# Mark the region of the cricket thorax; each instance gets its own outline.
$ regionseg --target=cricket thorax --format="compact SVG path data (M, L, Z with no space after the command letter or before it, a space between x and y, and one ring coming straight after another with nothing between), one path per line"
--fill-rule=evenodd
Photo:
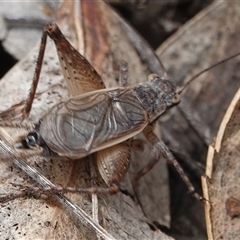
M150 121L151 122L161 115L169 108L179 103L180 99L176 92L176 87L173 83L168 80L164 80L160 79L156 74L152 79L145 83L136 85L133 88L139 100L142 104L146 111L148 112Z

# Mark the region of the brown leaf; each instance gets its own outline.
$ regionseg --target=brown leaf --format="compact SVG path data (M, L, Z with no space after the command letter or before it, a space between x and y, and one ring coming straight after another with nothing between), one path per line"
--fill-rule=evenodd
M202 175L195 170L194 163L204 166L207 149L207 145L213 141L226 110L230 102L240 85L239 76L239 57L229 61L224 63L215 68L210 70L195 81L187 90L183 97L179 107L175 109L167 120L161 124L163 134L163 138L170 148L174 151L183 155L180 159L185 159L184 165L186 165L190 176ZM157 53L164 65L169 75L177 85L181 86L185 81L205 68L217 63L219 61L238 52L240 48L239 43L240 32L239 31L239 2L217 1L197 15L180 29L162 45L158 48ZM177 193L185 200L179 201L179 205L175 205L174 220L179 230L187 228L189 222L203 233L204 225L202 203L196 203L184 193ZM179 180L173 181L172 185L176 186L176 191L179 191ZM199 181L194 185L200 190ZM192 211L197 214L192 215Z
M208 230L208 235L210 239L235 239L239 234L240 227L239 222L239 218L232 218L239 215L239 204L235 204L240 200L239 177L239 138L240 128L239 128L240 90L238 90L229 107L224 117L214 144L209 147L206 174L207 178L203 180L205 198L209 200L206 204L206 215Z
M210 66L236 53L238 48L238 23L237 18L239 3L235 2L230 3L224 2L216 2L200 13L194 18L186 24L175 34L158 48L157 52L159 57L163 61L169 75L177 85L181 86L185 81L205 68ZM199 135L206 143L210 143L215 135L224 114L233 96L238 88L239 84L237 77L237 69L239 57L218 66L209 71L200 78L190 85L183 98L180 108L181 112L185 112L184 107L187 104L193 112L191 117L193 118L196 113L205 124L209 131L209 133L200 125L194 125L194 119L189 120ZM181 142L184 142L186 146L190 145L198 145L199 142L193 138L192 140L190 134L186 134L188 140L181 138ZM169 129L173 126L164 126L165 128ZM186 149L181 148L183 152L187 151L187 147ZM178 131L184 131L180 128ZM186 116L186 112L183 114ZM175 124L171 122L171 125Z

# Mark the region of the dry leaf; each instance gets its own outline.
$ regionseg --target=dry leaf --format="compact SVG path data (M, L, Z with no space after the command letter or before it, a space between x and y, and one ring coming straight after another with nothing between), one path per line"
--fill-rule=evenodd
M204 166L207 149L207 143L211 143L216 135L221 121L230 102L240 85L239 76L239 56L210 70L195 81L187 90L179 106L166 121L161 124L163 133L163 138L170 148L174 151L181 154L180 159L183 165L188 172L189 176L192 176L196 186L200 190L199 178L194 177L194 173L200 175L195 169L194 163L201 164ZM240 49L239 42L240 33L239 28L239 2L217 1L200 13L186 24L175 34L159 47L157 53L166 68L169 75L177 85L181 85L185 81L205 68L210 66L227 57L237 53ZM174 180L171 176L173 186L176 193L173 197L175 204L172 210L172 226L175 225L178 231L185 232L187 227L192 233L199 237L203 233L205 227L202 203L197 202L185 193L187 191L180 192L179 179Z
M214 144L209 147L206 172L206 178L203 178L204 197L210 201L206 203L206 209L205 207L206 214L207 226L209 239L238 239L240 231L239 216L239 199L240 201L239 177L240 165L239 167L240 127L239 121L240 97L240 89L239 89L232 101L224 117Z
M1 1L0 18L4 23L5 30L1 27L3 27L0 23L0 38L2 42L3 48L16 59L20 59L28 53L29 49L33 48L41 36L42 31L42 27L48 22L52 20L55 12L61 1L40 1L36 2L28 1L19 1L11 1L13 2L5 1Z

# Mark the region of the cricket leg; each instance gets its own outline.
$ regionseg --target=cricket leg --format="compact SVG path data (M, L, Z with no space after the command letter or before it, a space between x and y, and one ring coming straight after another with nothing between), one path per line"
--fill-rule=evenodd
M17 199L22 198L39 197L42 195L48 195L50 196L54 194L64 194L68 193L81 194L114 194L119 191L119 186L115 184L109 187L97 187L81 188L77 188L67 187L57 186L46 188L37 187L33 186L28 187L20 185L12 184L16 186L21 190L19 192L8 194L0 194L0 203L4 203Z
M39 81L40 74L42 66L45 49L46 46L47 34L46 30L44 30L42 35L40 47L37 60L34 74L32 83L27 100L14 105L7 110L2 113L0 113L0 116L1 120L5 121L10 120L16 116L22 115L21 116L22 120L26 119L28 116L31 110L32 105L36 91L37 85Z
M172 154L166 145L154 134L152 125L148 125L144 130L143 132L146 138L153 146L157 148L159 155L158 155L154 158L143 168L137 173L133 181L134 184L144 175L150 171L156 164L159 160L160 154L167 159L168 162L173 165L179 174L186 185L190 193L196 198L200 200L204 200L203 199L199 194L195 192L195 188L194 188L186 174L184 172L182 168Z
M43 61L46 46L47 36L48 34L46 30L44 29L41 40L40 47L37 60L34 74L32 83L27 100L26 101L24 107L22 111L22 120L26 119L28 117L32 107L32 105L36 91L39 80L40 75Z
M127 87L128 85L128 66L126 62L124 61L122 61L120 65L119 76L119 82L121 87Z
M100 173L103 179L108 186L109 187L95 187L83 188L61 187L45 188L27 187L19 185L21 191L13 194L0 195L0 202L4 202L9 201L15 199L27 197L44 195L53 194L60 193L58 194L71 193L78 193L83 194L81 193L92 194L113 194L117 193L120 189L120 183L122 179L127 171L130 159L130 154L129 145L127 141L116 145L106 149L102 150L97 153L97 165Z
M0 195L0 203L7 202L16 199L30 197L34 197L42 195L63 194L67 193L88 194L113 194L117 193L120 189L120 182L125 175L127 171L130 158L130 153L128 144L125 141L124 143L116 145L114 150L113 146L112 148L106 149L104 153L103 150L98 152L97 162L100 173L106 183L107 183L108 187L95 187L83 188L61 187L62 186L56 187L43 188L33 187L27 187L19 185L21 191L16 193ZM32 154L36 156L36 153ZM120 156L117 159L116 156Z

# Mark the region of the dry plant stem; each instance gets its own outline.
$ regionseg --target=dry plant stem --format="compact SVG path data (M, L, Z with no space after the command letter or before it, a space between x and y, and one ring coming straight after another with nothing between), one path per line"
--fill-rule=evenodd
M98 223L99 223L98 214L98 198L97 194L92 194L92 218ZM95 168L92 166L94 166L92 160L94 159L90 159L90 172L92 180L91 179L91 184L94 185L95 183L93 176L95 173ZM97 234L97 238L100 240L100 236L98 235Z

